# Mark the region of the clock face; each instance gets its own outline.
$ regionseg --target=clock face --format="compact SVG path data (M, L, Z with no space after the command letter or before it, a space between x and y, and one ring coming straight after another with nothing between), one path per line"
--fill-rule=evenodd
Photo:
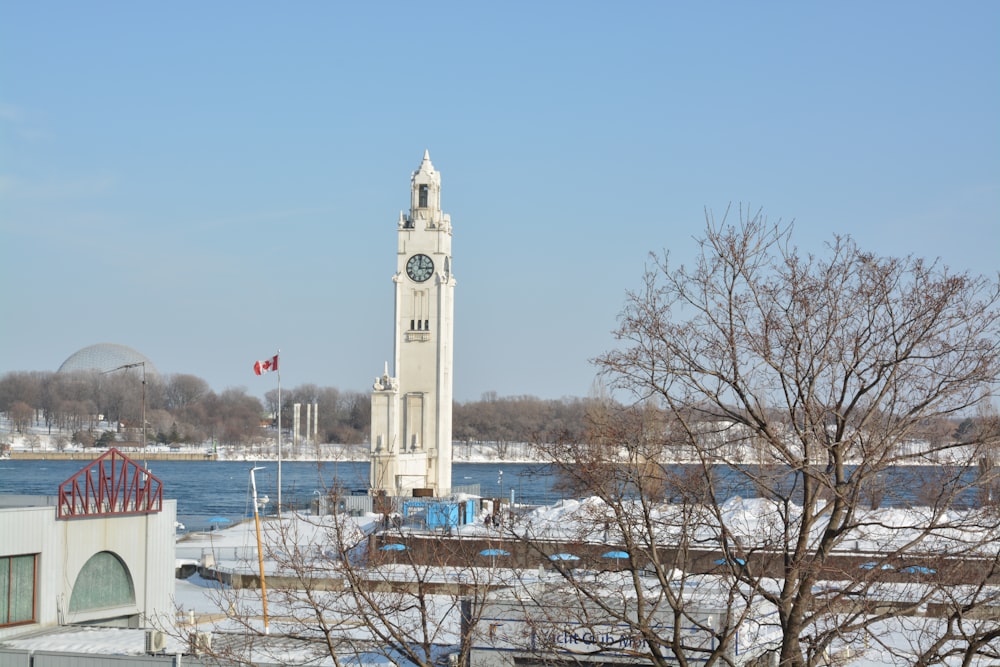
M432 259L426 255L422 254L418 254L409 258L406 264L406 274L413 280L417 282L423 282L430 278L434 270L434 265Z

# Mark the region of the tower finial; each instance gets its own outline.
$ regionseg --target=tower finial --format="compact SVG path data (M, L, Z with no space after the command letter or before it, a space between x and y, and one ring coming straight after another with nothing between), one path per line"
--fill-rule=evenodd
M417 172L433 172L434 168L429 155L429 150L425 149L424 155L420 166Z

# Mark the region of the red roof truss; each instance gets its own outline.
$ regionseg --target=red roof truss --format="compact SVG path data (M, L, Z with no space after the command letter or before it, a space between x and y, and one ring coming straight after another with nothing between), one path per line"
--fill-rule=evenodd
M113 447L59 486L58 519L69 519L113 515L129 515L155 513L162 511L162 483L158 478Z

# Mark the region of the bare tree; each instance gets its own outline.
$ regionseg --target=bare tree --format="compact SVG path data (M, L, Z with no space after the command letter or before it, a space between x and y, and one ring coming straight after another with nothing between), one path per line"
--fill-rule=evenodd
M389 518L372 533L371 517L360 522L344 511L326 515L300 515L288 513L282 519L268 518L263 528L264 558L268 565L265 586L261 587L255 558L247 558L230 580L233 586L217 589L215 605L229 613L216 624L212 650L216 657L234 665L261 662L308 664L330 659L334 665L367 664L373 661L431 667L441 664L446 654L467 652L469 624L475 625L472 609L498 582L499 568L445 565L458 559L470 563L469 555L452 553L465 543L426 533L423 547L414 542L410 526ZM342 497L334 490L327 499L332 507L342 505ZM265 601L269 612L266 626L263 614ZM238 642L226 642L226 637L240 637Z
M12 425L18 433L25 434L32 424L34 417L34 409L28 404L21 401L16 401L8 409L8 415Z
M57 421L59 428L70 431L93 427L96 419L96 406L90 400L65 400L60 402L57 409L59 417Z
M604 529L629 555L631 597L641 609L625 612L601 600L606 594L575 576L566 577L575 595L600 608L602 618L643 639L644 654L656 664L731 661L723 649L741 623L769 607L776 618L775 652L785 666L817 665L845 646L874 646L904 619L920 627L906 650L887 643L881 648L922 664L939 664L950 654L966 659L997 654L996 624L982 620L996 600L998 516L992 509L968 505L976 490L992 483L993 468L978 463L991 458L998 442L996 429L968 429L958 439L942 427L992 401L1000 374L1000 313L997 281L961 274L916 258L882 258L861 250L851 239L835 237L822 255L802 254L792 245L791 229L742 212L736 225L709 219L695 266L672 268L666 255L652 255L641 290L629 293L616 334L621 346L595 360L614 395L636 406L594 419L586 446L552 447L551 460L578 489L587 489L601 500L602 516L579 539L592 540ZM692 612L685 583L712 575L733 622L721 629ZM732 485L757 493L762 514L753 521L733 507L721 485L720 470ZM714 635L717 650L663 629L664 608L684 622ZM874 493L905 493L921 506L887 519L872 500ZM915 464L930 470L917 489L883 488L888 473ZM659 615L642 614L641 605L651 600ZM658 420L643 416L652 404L663 414Z
M15 402L23 402L33 406L40 406L43 401L43 387L45 383L53 374L40 372L9 372L0 379L0 411L7 413Z
M105 419L115 425L116 430L120 429L123 422L138 423L138 416L141 411L140 401L141 391L141 379L138 374L130 373L126 371L100 375L96 398L96 402L99 412L104 415Z
M201 378L188 374L177 374L167 378L164 390L165 409L173 411L179 410L196 403L210 394L211 390L207 382Z
M228 389L218 395L213 394L209 409L208 422L215 437L223 444L234 445L253 443L259 438L262 409L259 399L248 395L243 388L238 389Z
M455 436L469 444L473 441L488 444L494 449L499 459L520 458L532 458L532 449L536 443L552 443L560 440L573 439L579 442L584 429L584 415L588 402L577 399L543 400L530 396L520 396L500 398L490 391L480 401L454 405L453 420L453 429Z

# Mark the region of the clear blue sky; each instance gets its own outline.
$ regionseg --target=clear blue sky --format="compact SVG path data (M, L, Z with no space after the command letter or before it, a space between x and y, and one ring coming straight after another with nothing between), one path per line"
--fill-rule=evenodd
M0 370L55 370L73 351L101 341L129 345L150 357L161 372L199 374L218 391L237 386L262 396L275 382L251 375L252 362L281 348L283 388L308 383L367 392L390 354L397 212L408 207L409 179L426 148L443 177L442 206L453 217L456 294L455 396L460 401L477 400L483 392L556 398L589 394L594 374L589 360L614 345L611 333L627 289L638 285L648 252L669 248L677 262L689 262L707 208L721 213L730 202L763 208L771 220L794 220L799 248L817 251L835 234L853 235L863 247L882 254L936 257L955 269L995 275L1000 262L1000 2L683 3L531 2L481 3L28 2L1 0L0 19Z

